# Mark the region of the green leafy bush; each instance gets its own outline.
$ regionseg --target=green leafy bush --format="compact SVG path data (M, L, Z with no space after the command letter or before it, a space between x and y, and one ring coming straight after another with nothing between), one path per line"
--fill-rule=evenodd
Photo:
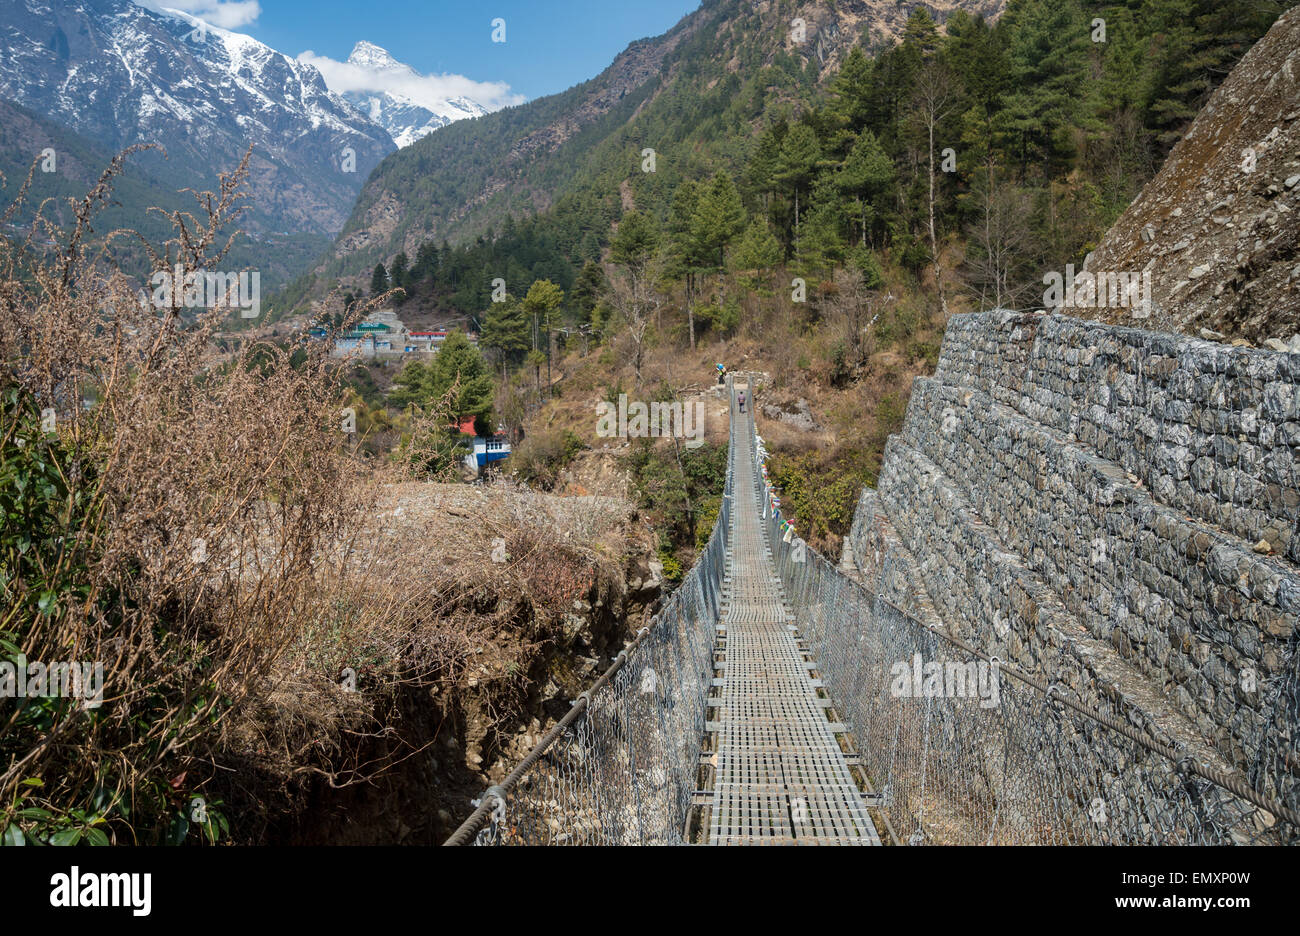
M713 518L705 514L705 505L716 500L725 485L727 454L726 447L708 443L693 449L665 444L654 445L652 440L646 439L633 446L630 456L635 491L641 506L653 513L658 525L676 547L694 547L702 534L706 542Z

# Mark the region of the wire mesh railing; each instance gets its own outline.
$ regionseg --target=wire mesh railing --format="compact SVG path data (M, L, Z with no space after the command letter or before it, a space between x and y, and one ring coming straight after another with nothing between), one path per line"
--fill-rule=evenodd
M796 537L769 500L772 488L765 481L764 504L778 574L826 688L853 734L874 796L901 840L916 844L1206 844L1290 843L1296 840L1296 810L1258 791L1278 786L1227 774L1153 739L1126 722L1121 710L1097 711L1065 685L1045 683L920 620L845 575ZM765 458L760 438L756 440L755 459ZM879 579L889 581L895 570L885 567Z
M679 587L612 665L502 783L489 789L476 803L476 809L446 844L522 845L681 844L699 765L701 739L705 730L707 692L712 678L712 654L721 602L732 505L734 446L729 446L726 482L716 521L707 545Z

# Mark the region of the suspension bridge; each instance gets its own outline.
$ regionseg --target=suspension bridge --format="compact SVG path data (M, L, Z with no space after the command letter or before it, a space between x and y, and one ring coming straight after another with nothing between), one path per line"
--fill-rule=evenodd
M713 737L708 756L713 772L712 791L700 796L709 813L708 838L709 844L747 844L790 843L803 839L850 844L880 844L840 740L846 726L830 720L831 702L815 673L819 668L802 644L795 615L787 606L760 514L758 480L753 455L754 433L746 430L733 439L734 456L742 468L735 477L732 492L737 508L731 516L722 615L717 631L714 668L721 674L710 681L718 695L708 700L713 717L705 725ZM739 421L752 426L753 406ZM749 385L739 385L737 391L750 391Z
M779 494L767 479L766 453L754 423L753 383L742 374L729 376L730 440L726 485L712 536L692 570L651 621L501 783L487 789L447 845L710 844L714 845L1047 844L1235 844L1295 842L1300 814L1230 772L1148 737L1116 713L1094 710L1061 686L1004 664L935 625L925 623L842 573L801 541L781 515ZM940 691L920 691L921 662L941 664ZM735 401L741 390L752 403L743 414Z

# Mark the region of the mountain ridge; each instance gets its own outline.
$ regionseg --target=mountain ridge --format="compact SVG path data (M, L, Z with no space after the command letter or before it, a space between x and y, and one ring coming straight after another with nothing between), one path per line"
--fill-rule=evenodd
M453 126L387 156L367 181L334 247L313 272L320 285L340 276L363 281L376 261L386 262L400 251L413 256L422 241L430 239L467 242L507 216L542 212L574 192L573 179L590 168L592 152L600 148L602 159L615 139L626 137L628 172L633 172L649 139L632 148L638 121L668 87L697 79L702 55L731 77L746 68L752 81L762 71L778 71L776 92L759 102L760 113L751 116L756 127L777 103L790 103L832 75L846 51L859 42L889 43L901 34L912 9L923 6L944 15L960 9L975 15L998 16L1003 0L950 0L938 3L890 3L883 0L847 0L832 8L807 0L791 4L734 0L707 0L663 34L631 42L600 74L570 89L488 115L470 125ZM684 165L693 158L685 141L672 141L659 155L681 142L684 151L675 154ZM704 90L720 100L732 89L730 84L715 90L716 81ZM618 185L605 185L600 191L617 194ZM746 87L762 99L764 88Z
M163 169L160 154L145 157L146 168L158 175L185 175L192 185L234 168L252 143L250 229L266 233L289 229L305 233L334 234L342 227L368 171L397 146L387 133L326 85L320 71L245 35L221 29L180 11L160 13L126 0L81 0L70 4L17 0L0 11L0 29L9 35L0 52L0 94L114 151L138 142L161 142L175 170Z
M39 207L44 217L64 229L74 221L68 201L80 202L95 186L114 155L112 151L13 102L0 98L0 210L8 211L31 173L22 209L8 218L5 233L22 239L31 232L35 212ZM112 179L112 197L93 218L93 237L121 229L134 230L156 247L175 234L169 221L150 207L169 211L192 210L195 204L183 188L211 189L217 180L183 178L175 166L157 159L150 168L166 172L161 176L146 169L138 152L125 161L119 174ZM264 290L278 289L293 278L329 244L322 235L248 233L237 235L226 260L233 269L258 269ZM135 238L114 238L105 258L123 272L144 279L151 269L150 259ZM37 240L44 240L44 232L36 228ZM52 149L54 158L47 164L46 155Z

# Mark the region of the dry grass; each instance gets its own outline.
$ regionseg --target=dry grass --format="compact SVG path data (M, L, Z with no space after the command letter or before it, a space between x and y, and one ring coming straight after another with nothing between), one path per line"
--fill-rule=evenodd
M426 743L396 737L392 711L404 686L437 693L490 683L487 726L518 716L529 675L576 598L614 591L620 542L610 531L623 508L603 501L578 504L563 518L512 490L488 489L495 525L459 538L419 516L430 509L426 485L396 485L402 465L378 473L341 429L344 361L330 359L326 342L287 347L253 339L222 355L213 341L229 310L151 309L110 265L105 245L133 232L114 232L91 247L95 212L107 201L124 153L74 211L74 227L64 232L39 219L25 242L0 239L0 389L20 402L4 409L0 437L4 471L28 470L30 458L52 466L54 496L31 522L58 528L29 550L4 552L0 634L31 661L102 661L105 669L103 706L89 711L74 700L32 700L0 707L0 824L41 842L61 833L120 841L160 841L184 825L194 796L209 800L204 838L223 837L222 809L257 809L272 823L278 797L311 784L339 787L367 782ZM247 161L209 193L196 193L196 212L173 214L174 238L148 248L157 270L219 270L244 196ZM435 545L482 544L485 532L503 537L509 562L439 553ZM34 431L31 412L55 411L54 432ZM31 492L8 490L5 497L21 503Z
M0 240L0 383L33 408L54 412L57 427L40 445L62 478L67 510L59 549L24 569L6 569L4 626L29 659L101 661L105 670L105 705L91 715L77 706L52 706L45 722L23 705L5 711L6 762L0 765L0 797L6 805L36 799L57 817L95 798L94 816L133 816L110 828L125 834L165 824L170 806L197 791L187 758L209 754L225 715L273 695L276 666L325 616L317 562L323 543L345 540L356 527L360 473L339 429L339 369L322 347L308 348L299 366L290 366L290 349L252 342L224 361L215 354L212 335L229 311L211 308L189 321L177 303L160 311L141 301L126 278L110 270L104 245L133 232L114 232L89 250L94 212L109 199L121 156L87 198L74 206L75 225L63 232L39 218L26 244ZM197 212L171 215L175 236L163 245L146 245L157 270L219 270L230 241L221 232L239 217L247 161L209 193L195 193ZM17 446L21 423L11 411L5 421L5 447ZM59 245L48 252L33 247L39 234ZM53 596L41 609L32 601L38 588Z

